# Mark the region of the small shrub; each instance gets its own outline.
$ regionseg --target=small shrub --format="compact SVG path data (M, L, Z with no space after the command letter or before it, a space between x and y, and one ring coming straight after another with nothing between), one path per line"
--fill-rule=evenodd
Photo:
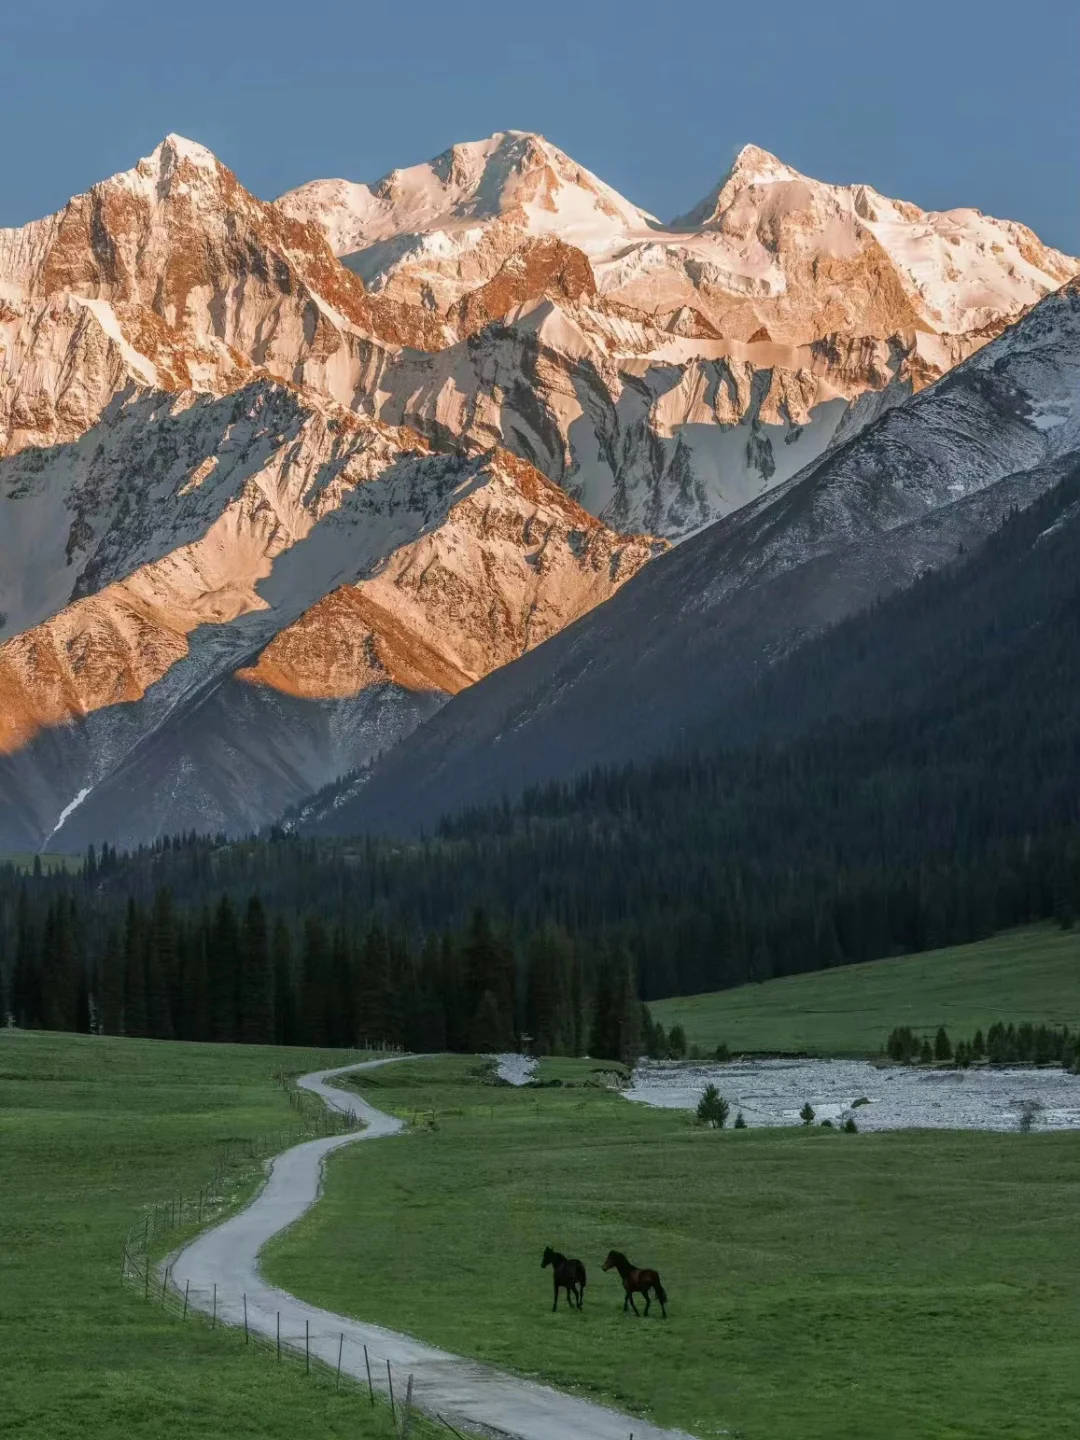
M846 1133L858 1133L858 1127L854 1117L848 1116L842 1121L841 1130Z
M928 1039L924 1038L922 1042L919 1054L919 1064L932 1064L934 1058L932 1049Z
M684 1028L679 1024L675 1024L670 1030L667 1043L668 1053L672 1059L681 1059L685 1057L687 1049L687 1043Z
M980 1061L985 1058L986 1050L984 1035L981 1028L976 1030L975 1034L972 1041L971 1051L973 1060Z
M1021 1103L1018 1121L1018 1127L1021 1133L1025 1134L1030 1133L1037 1123L1038 1118L1044 1107L1041 1102L1036 1099L1027 1099Z
M897 1027L891 1032L886 1045L886 1051L890 1058L899 1063L909 1063L913 1060L917 1050L917 1040L911 1027Z
M825 1118L819 1122L819 1128L827 1128L831 1129L835 1128L831 1119Z
M727 1063L731 1057L731 1053L727 1045L722 1042L716 1046L714 1058L718 1063Z
M747 1123L741 1111L738 1111L734 1124L734 1129L744 1129L748 1128Z
M856 1109L871 1104L870 1100L866 1096L860 1097L854 1100L852 1104L852 1109Z
M699 1045L695 1043L690 1045L688 1054L688 1058L692 1061L700 1061L703 1057L701 1049Z
M697 1108L697 1122L712 1128L724 1129L730 1110L729 1103L720 1095L715 1085L711 1083L706 1086Z
M806 1102L799 1113L799 1118L806 1127L812 1125L815 1118L815 1112L809 1102Z

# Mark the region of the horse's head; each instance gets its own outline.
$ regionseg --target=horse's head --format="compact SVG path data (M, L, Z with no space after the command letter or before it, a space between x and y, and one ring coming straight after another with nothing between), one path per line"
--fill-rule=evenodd
M608 1254L606 1259L602 1266L602 1270L606 1272L613 1268L618 1268L621 1262L627 1264L625 1257L620 1252L616 1252L612 1250Z
M549 1246L545 1248L541 1264L541 1268L545 1268L549 1265L553 1265L555 1257L553 1249Z

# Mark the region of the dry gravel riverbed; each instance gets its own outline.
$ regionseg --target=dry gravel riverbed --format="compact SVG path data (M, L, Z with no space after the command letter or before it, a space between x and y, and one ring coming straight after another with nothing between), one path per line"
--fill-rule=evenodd
M631 1087L624 1092L629 1100L666 1108L694 1109L706 1085L713 1082L731 1106L731 1123L740 1109L751 1126L778 1126L799 1124L799 1110L809 1101L818 1119L837 1120L851 1111L862 1130L925 1128L1008 1130L1018 1127L1026 1101L1037 1105L1034 1129L1080 1129L1080 1078L1059 1069L932 1070L880 1066L857 1060L772 1059L716 1064L640 1064L634 1072ZM862 1099L871 1102L852 1110L855 1101Z

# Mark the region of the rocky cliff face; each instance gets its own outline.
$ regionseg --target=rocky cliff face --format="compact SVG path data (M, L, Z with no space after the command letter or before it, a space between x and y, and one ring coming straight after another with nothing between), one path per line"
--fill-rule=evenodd
M398 741L446 700L602 604L671 540L767 496L984 344L1077 267L1021 227L964 211L934 216L865 188L821 186L750 147L713 193L683 219L664 226L539 137L508 131L368 185L319 181L270 204L253 197L209 151L179 136L46 218L0 237L0 845L74 844L84 838L145 839L165 828L247 829Z
M446 697L531 647L607 597L655 553L654 541L615 535L525 463L501 450L473 458L433 454L421 437L384 427L264 379L226 397L148 392L125 400L80 440L45 453L31 449L0 463L0 491L9 517L0 587L7 639L0 646L0 778L6 843L41 844L73 798L81 795L79 823L91 833L144 841L162 829L249 828L273 819L285 805L398 739ZM154 757L143 783L155 802L133 810L122 779L150 748ZM188 754L194 736L221 753L215 764ZM304 737L307 713L317 736ZM240 779L258 774L254 790Z
M513 796L529 785L577 774L592 766L641 759L687 739L716 743L738 702L767 667L814 634L982 542L1015 507L1023 507L1080 465L1080 284L1078 279L1042 301L1013 328L904 405L891 410L787 483L671 551L582 623L461 695L381 762L311 802L298 816L300 827L343 833L414 833L460 807Z
M636 208L541 137L510 131L391 175L374 186L315 181L277 202L289 216L317 224L371 293L422 309L457 338L432 353L386 355L386 367L355 402L370 413L468 444L504 443L525 456L610 523L681 538L780 483L879 412L931 383L1076 272L1079 263L1044 246L1026 227L965 210L931 214L862 186L829 186L801 175L765 152L748 145L715 190L685 216L666 225Z

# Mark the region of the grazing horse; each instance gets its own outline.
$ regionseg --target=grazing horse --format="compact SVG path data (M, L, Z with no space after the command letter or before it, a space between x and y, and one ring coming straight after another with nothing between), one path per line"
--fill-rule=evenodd
M586 1280L585 1267L579 1259L569 1259L561 1253L554 1251L550 1246L545 1248L541 1268L545 1268L550 1264L553 1270L554 1294L553 1313L557 1308L560 1289L565 1289L567 1293L567 1302L572 1305L576 1302L577 1308L581 1311Z
M661 1283L659 1273L650 1269L640 1269L632 1266L623 1253L611 1250L601 1268L606 1272L613 1268L617 1269L623 1284L625 1293L624 1304L624 1313L628 1305L638 1315L637 1309L633 1298L635 1292L644 1294L645 1299L645 1316L648 1316L651 1303L650 1289L654 1291L661 1306L662 1314L666 1320L666 1293Z

